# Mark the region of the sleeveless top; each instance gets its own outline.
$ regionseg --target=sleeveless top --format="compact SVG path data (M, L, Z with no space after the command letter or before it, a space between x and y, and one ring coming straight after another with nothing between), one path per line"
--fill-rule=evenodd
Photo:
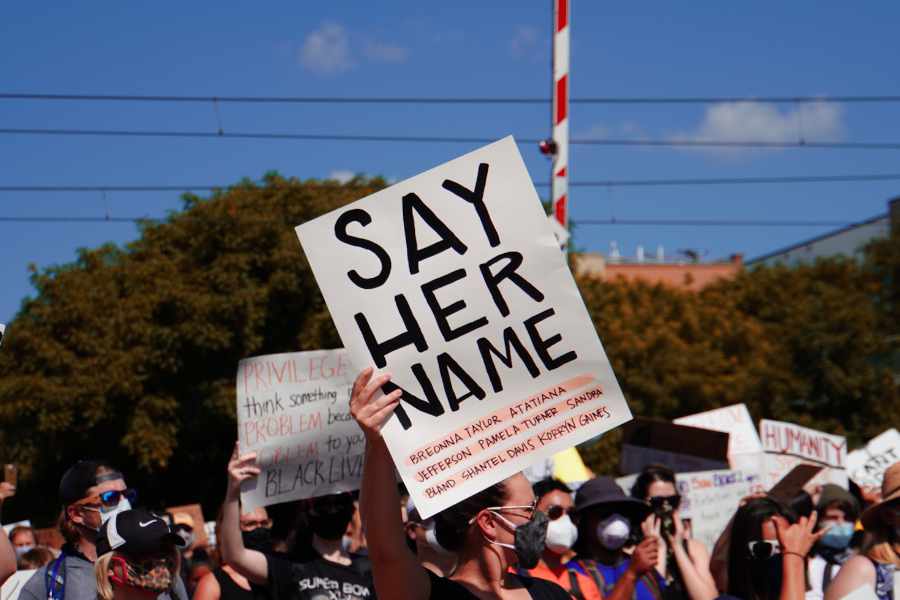
M213 570L212 572L220 587L220 600L257 600L265 596L264 592L256 586L251 585L251 590L247 590L238 585L229 574L220 567Z

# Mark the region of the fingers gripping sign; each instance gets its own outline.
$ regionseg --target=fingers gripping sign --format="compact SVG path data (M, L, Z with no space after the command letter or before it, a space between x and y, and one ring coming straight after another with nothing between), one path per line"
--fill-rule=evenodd
M370 366L361 372L354 382L350 403L351 416L356 420L367 439L375 439L381 436L381 429L385 422L391 417L399 402L402 392L398 389L388 394L383 394L380 389L384 384L390 381L391 375L386 373L373 376L374 370Z
M239 493L241 487L244 482L253 480L259 475L261 470L256 464L257 458L257 454L253 452L242 455L240 453L239 442L236 442L227 468L228 478L228 492Z

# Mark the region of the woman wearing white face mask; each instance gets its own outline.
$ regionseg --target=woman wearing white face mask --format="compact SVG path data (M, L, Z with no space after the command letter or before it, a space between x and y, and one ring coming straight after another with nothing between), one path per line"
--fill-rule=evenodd
M573 555L572 549L578 537L578 530L571 517L574 510L571 489L559 480L553 479L544 479L533 486L535 496L538 500L536 509L548 515L549 522L546 537L545 549L537 566L523 573L534 577L553 581L580 600L601 600L600 591L590 577L573 568L568 568L566 564Z
M442 547L437 540L436 531L436 524L434 518L422 520L411 497L406 506L407 521L404 526L407 544L416 555L419 561L420 565L441 577L445 577L452 573L455 567L457 560L456 554Z
M588 575L596 584L604 600L661 600L665 589L665 583L655 568L658 562L659 538L649 534L635 547L630 558L622 549L630 539L632 529L642 523L650 512L649 506L645 503L627 496L611 477L598 477L585 483L577 492L575 502L579 535L577 547L578 557L569 564L579 572Z

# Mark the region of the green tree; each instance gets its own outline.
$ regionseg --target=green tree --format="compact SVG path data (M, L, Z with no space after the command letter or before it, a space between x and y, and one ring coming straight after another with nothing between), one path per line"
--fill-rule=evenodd
M201 500L210 510L220 501L225 461L235 437L235 376L237 362L243 357L278 352L335 347L341 344L292 227L386 186L382 179L357 179L347 184L292 181L270 173L261 185L245 182L204 199L189 194L184 197L184 210L171 215L164 223L142 223L139 239L123 248L111 246L80 250L74 263L48 269L32 276L37 296L26 300L12 324L0 358L0 438L7 460L20 462L23 480L17 500L9 504L6 517L53 515L56 485L64 468L80 457L106 457L118 464L151 504L162 505Z

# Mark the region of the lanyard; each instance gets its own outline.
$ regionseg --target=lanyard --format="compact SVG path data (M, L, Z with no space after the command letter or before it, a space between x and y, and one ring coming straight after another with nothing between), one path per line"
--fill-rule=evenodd
M64 600L65 594L65 570L64 566L66 554L63 551L53 562L48 568L47 573L48 578L47 585L48 594L47 596L48 600ZM62 573L59 572L62 567Z

